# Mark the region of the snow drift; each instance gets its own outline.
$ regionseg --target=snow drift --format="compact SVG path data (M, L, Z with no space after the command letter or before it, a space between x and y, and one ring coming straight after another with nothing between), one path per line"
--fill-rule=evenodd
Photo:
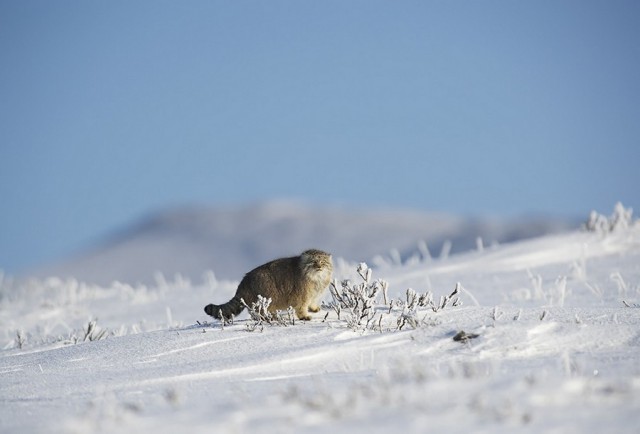
M637 222L621 227L598 225L594 230L547 236L439 259L390 263L358 276L357 264L342 263L335 269L338 288L344 279L369 286L383 279L388 290L371 298L374 320L355 327L349 319L355 311L345 307L338 316L328 291L325 298L326 309L307 322L255 326L255 320L245 313L228 326L205 316L201 309L208 301L229 299L238 281L220 281L211 272L198 281L157 279L152 285L90 285L74 279L52 279L15 282L6 276L0 280L0 433L158 432L363 432L491 432L513 430L536 432L636 432L640 400L640 226ZM407 312L412 291L439 300L457 288L459 301L434 310L428 302L414 304L413 322L399 321Z

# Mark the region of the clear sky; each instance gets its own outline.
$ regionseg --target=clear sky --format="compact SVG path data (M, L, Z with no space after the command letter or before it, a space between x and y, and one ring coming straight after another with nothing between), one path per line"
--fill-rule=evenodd
M617 200L640 211L640 3L636 1L543 0L529 1L276 1L8 1L0 1L0 268L12 272L73 253L106 233L152 211L185 204L226 205L280 198L298 198L310 203L399 207L477 215L517 215L531 213L586 217L591 208L608 214Z

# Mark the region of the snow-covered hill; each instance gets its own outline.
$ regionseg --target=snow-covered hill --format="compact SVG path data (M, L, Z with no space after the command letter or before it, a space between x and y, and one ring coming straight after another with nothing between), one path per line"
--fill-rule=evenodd
M339 315L329 306L307 323L256 326L246 312L225 328L202 312L205 303L225 301L234 294L237 281L222 281L209 274L201 281L159 281L151 286L116 284L101 287L60 279L16 283L5 277L0 284L0 433L278 432L403 432L600 432L637 433L640 410L640 226L637 222L611 230L604 224L599 231L552 235L438 259L377 267L368 286L356 272L356 264L337 263L335 279L351 279L350 289L360 283L366 289L381 279L388 281L388 298L396 301L386 306L381 292L374 297L377 304L372 322L358 325L346 307ZM430 290L436 303L458 285L461 304L445 303L445 308L407 307L407 287L423 294ZM464 330L468 339L454 340ZM332 298L328 291L323 299L330 305Z
M250 269L273 258L295 254L313 246L331 252L334 256L354 261L370 261L376 256L386 256L393 250L405 258L418 251L419 242L424 241L434 256L440 255L443 243L450 241L452 253L476 248L476 239L481 236L485 245L508 242L576 228L579 223L565 219L539 218L499 219L470 219L449 215L408 211L372 209L347 209L335 207L314 207L288 201L276 201L247 207L213 209L201 208L177 209L156 214L120 232L98 248L65 262L33 271L36 276L72 276L84 281L106 285L114 281L152 283L157 271L172 277L177 273L192 279L199 279L204 271L213 270L219 278L237 279Z

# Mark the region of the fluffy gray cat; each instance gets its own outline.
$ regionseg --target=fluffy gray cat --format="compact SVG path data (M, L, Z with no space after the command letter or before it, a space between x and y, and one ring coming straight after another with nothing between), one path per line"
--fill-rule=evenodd
M309 312L318 312L320 308L318 302L319 297L329 284L332 278L333 266L330 254L316 249L310 249L297 256L277 259L260 266L247 273L241 281L233 298L229 301L221 305L208 304L204 309L207 314L218 319L239 315L245 307L241 299L249 306L258 299L258 295L272 299L269 309L273 311L287 309L291 306L300 320L311 320Z

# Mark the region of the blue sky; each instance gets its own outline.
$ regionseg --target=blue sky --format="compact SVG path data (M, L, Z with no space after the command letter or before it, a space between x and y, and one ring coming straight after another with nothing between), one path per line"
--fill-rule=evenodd
M532 213L582 217L592 209L608 214L617 200L640 211L640 4L636 1L310 1L5 1L0 3L0 266L10 273L74 253L109 232L149 212L185 204L228 205L278 198L298 198L310 203L412 208L472 215L518 215Z

